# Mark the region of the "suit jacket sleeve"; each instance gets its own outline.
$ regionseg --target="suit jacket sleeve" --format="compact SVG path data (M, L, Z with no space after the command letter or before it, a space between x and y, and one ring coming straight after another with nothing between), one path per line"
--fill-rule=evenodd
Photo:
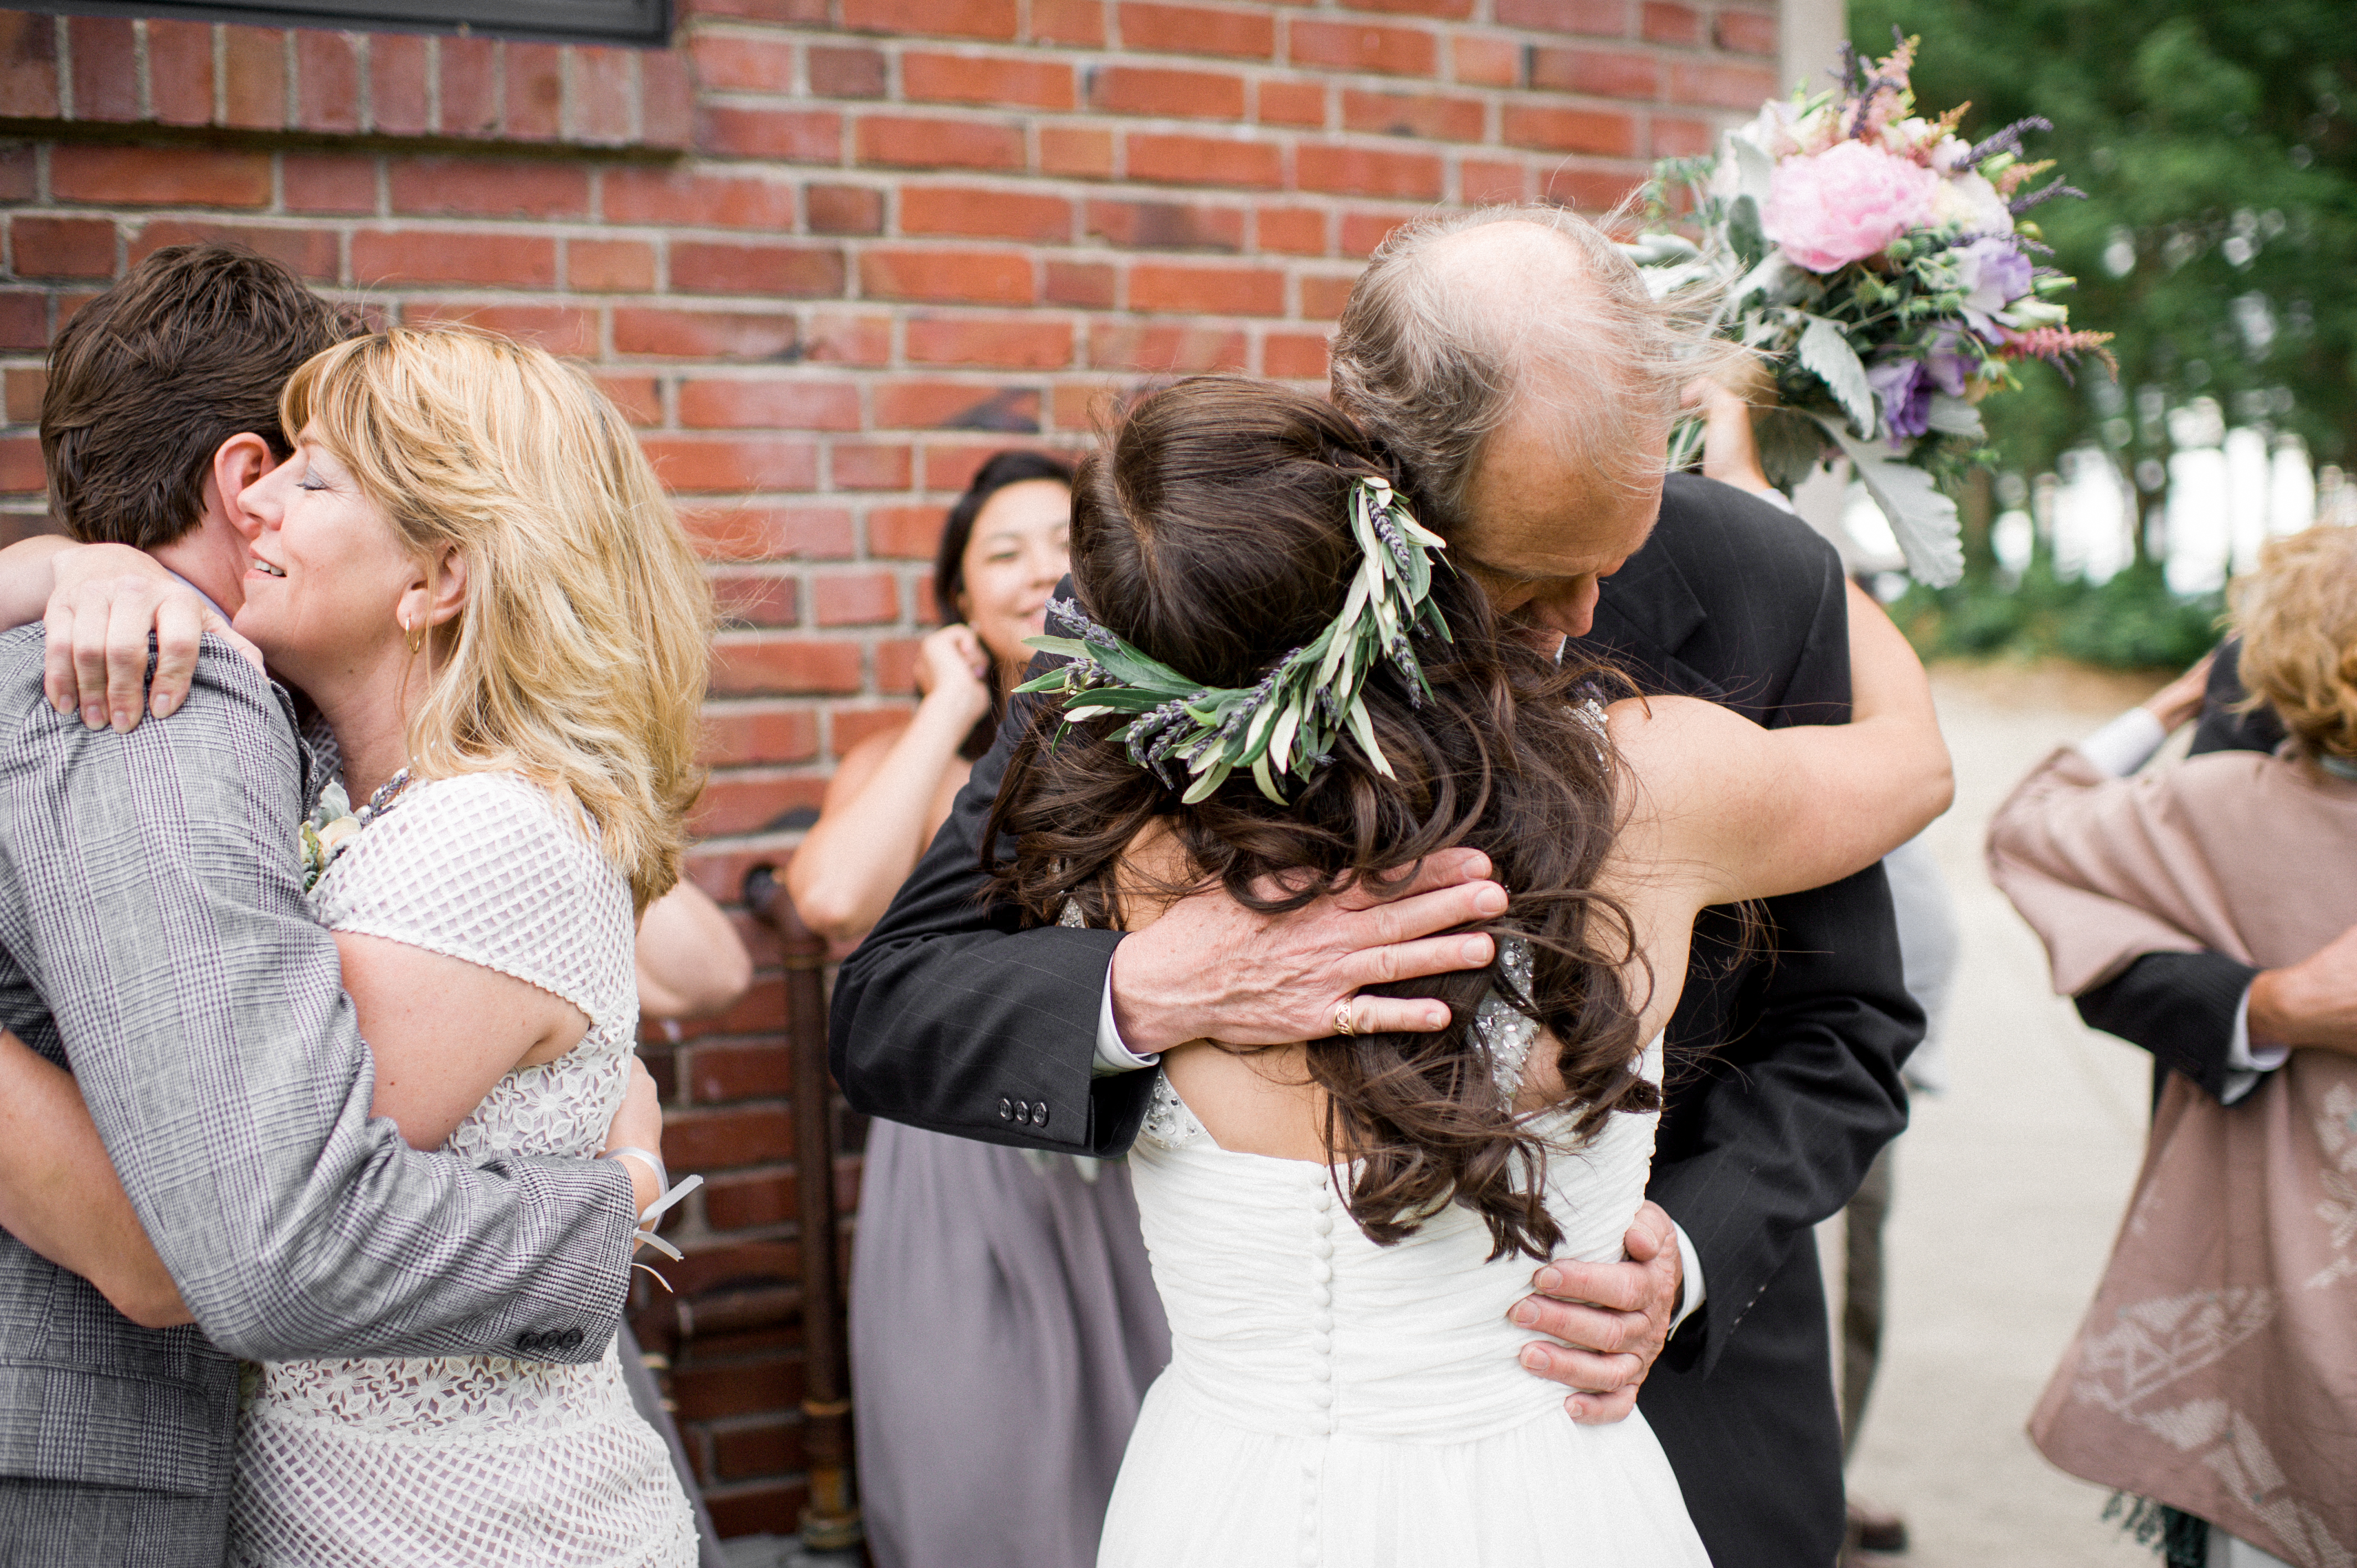
M70 1064L135 1208L207 1337L241 1358L520 1354L544 1360L594 1360L613 1334L627 1287L633 1215L627 1173L609 1162L508 1160L475 1168L454 1157L409 1150L390 1120L370 1120L375 1069L344 993L334 939L308 918L296 854L302 765L285 697L218 639L205 639L191 695L180 712L121 736L54 714L41 694L42 632L34 626L0 641L0 702L16 719L0 757L0 944L46 1015L20 1007L28 1043Z
M1757 955L1742 962L1743 928L1734 910L1707 910L1698 925L1686 991L1670 1026L1672 1075L1649 1194L1684 1228L1700 1257L1707 1294L1667 1349L1674 1367L1708 1369L1809 1228L1847 1204L1876 1155L1907 1122L1900 1065L1923 1035L1923 1014L1905 989L1888 882L1878 865L1830 886L1763 902ZM1846 720L1849 698L1846 584L1835 551L1795 519L1731 489L1693 476L1672 476L1654 542L1607 585L1593 646L1630 664L1648 686L1717 700L1770 726Z
M1097 1025L1118 931L1047 927L1024 929L1015 910L987 903L981 850L988 815L1009 759L1028 731L1037 698L1017 697L934 840L881 920L841 967L830 1005L830 1063L852 1106L868 1114L979 1141L1109 1156L1126 1151L1143 1119L1154 1075L1146 1071L1095 1077ZM1013 1108L1019 1103L1033 1109L1018 1121Z

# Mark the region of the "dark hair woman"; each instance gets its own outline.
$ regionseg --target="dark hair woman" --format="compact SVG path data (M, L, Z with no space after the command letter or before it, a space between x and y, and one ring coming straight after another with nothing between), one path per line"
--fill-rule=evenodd
M1616 1258L1644 1189L1660 1098L1660 1033L1682 986L1692 919L1702 907L1819 886L1864 866L1912 834L1946 802L1947 768L1920 666L1878 611L1853 615L1855 723L1769 733L1715 705L1682 699L1607 701L1626 686L1603 671L1569 669L1492 609L1399 501L1405 479L1345 415L1317 399L1229 379L1196 379L1142 400L1079 475L1072 540L1077 605L1050 612L1072 658L999 793L995 828L1017 836L998 883L1033 918L1140 928L1194 888L1218 885L1244 903L1280 907L1454 844L1483 849L1511 892L1493 967L1461 973L1442 992L1456 1022L1440 1035L1358 1034L1346 1001L1331 1039L1246 1053L1200 1042L1168 1052L1131 1169L1175 1353L1146 1400L1108 1513L1101 1565L1265 1562L1705 1564L1674 1476L1643 1420L1575 1426L1552 1386L1521 1372L1508 1308L1528 1290L1529 1257Z
M1120 1453L1146 1388L1168 1357L1168 1335L1150 1280L1125 1167L1037 1155L877 1121L869 1132L852 1276L851 1326L862 1497L870 1545L880 1568L1082 1568L1092 1563ZM1065 573L1072 469L1042 453L1009 450L989 458L948 516L936 563L934 602L952 622L924 639L917 671L922 699L908 725L867 737L843 757L820 819L798 851L786 880L806 921L840 940L863 934L883 912L935 832L1030 661L1049 596Z

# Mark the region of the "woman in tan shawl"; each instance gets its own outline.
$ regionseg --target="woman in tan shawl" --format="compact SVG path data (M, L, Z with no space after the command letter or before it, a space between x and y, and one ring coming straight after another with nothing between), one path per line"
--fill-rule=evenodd
M2171 1076L2157 1110L2145 1164L2098 1295L2029 1423L2034 1442L2061 1469L2210 1522L2208 1568L2284 1562L2311 1568L2357 1563L2357 1058L2320 1049L2283 1050L2252 1039L2249 1065L2271 1070L2229 1105ZM2147 951L2210 949L2264 968L2297 962L2357 922L2357 530L2326 526L2269 544L2256 574L2233 586L2243 681L2283 718L2292 737L2276 756L2224 751L2130 779L2144 757L2117 755L2133 714L2083 748L2061 749L2034 770L1997 814L1988 838L1990 874L2047 944L2058 993L2079 994Z

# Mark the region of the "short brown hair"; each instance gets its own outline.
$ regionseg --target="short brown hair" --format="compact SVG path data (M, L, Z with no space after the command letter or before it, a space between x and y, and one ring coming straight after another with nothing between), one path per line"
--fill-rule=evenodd
M243 432L260 435L281 460L293 450L279 416L280 392L300 364L359 329L283 266L242 248L211 243L165 247L136 264L117 285L81 306L62 329L50 355L39 428L52 514L74 538L150 550L173 542L198 524L211 457L222 443Z
M2329 523L2268 542L2262 549L2256 572L2235 581L2228 589L2233 627L2243 640L2236 671L2253 701L2271 705L2307 754L2357 758L2357 529Z

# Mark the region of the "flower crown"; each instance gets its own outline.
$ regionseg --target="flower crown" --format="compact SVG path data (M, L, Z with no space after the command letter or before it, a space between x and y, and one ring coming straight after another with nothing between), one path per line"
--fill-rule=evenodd
M1346 727L1381 774L1394 778L1362 701L1362 686L1378 663L1387 658L1409 682L1412 701L1432 691L1410 647L1410 633L1428 631L1453 641L1444 617L1431 598L1431 551L1445 550L1445 542L1418 523L1387 481L1361 476L1350 489L1350 524L1364 556L1340 613L1311 641L1285 654L1258 683L1249 688L1208 687L1164 666L1096 622L1071 600L1051 601L1049 614L1080 632L1079 638L1035 637L1027 644L1071 660L1017 689L1062 697L1064 725L1116 713L1135 715L1114 736L1126 739L1128 760L1174 789L1180 788L1179 764L1192 776L1180 799L1191 804L1211 796L1236 768L1248 767L1264 796L1284 805L1277 780L1296 772L1303 779L1329 760L1335 741Z

